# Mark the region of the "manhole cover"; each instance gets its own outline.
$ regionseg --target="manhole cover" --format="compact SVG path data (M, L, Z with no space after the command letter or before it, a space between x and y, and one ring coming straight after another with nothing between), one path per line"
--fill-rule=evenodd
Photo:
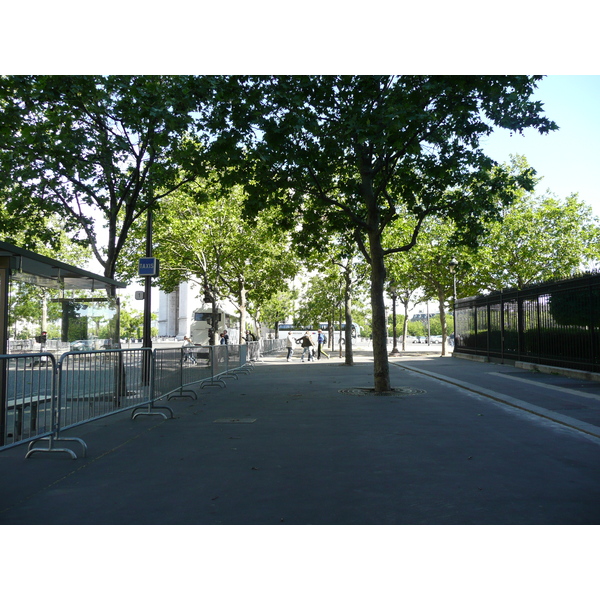
M425 390L407 387L396 387L390 391L382 392L377 392L372 388L350 388L339 390L340 393L349 395L362 396L385 396L398 397L410 395L425 394Z
M253 423L257 420L254 418L222 418L214 421L214 423Z

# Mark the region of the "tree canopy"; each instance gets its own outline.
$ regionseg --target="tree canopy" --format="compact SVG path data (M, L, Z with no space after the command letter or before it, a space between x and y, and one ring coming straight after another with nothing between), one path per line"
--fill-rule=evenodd
M36 221L50 214L61 215L63 227L75 238L89 244L106 277L114 278L117 260L132 224L163 196L198 174L203 163L202 141L208 143L199 126L202 107L209 102L213 92L210 78L174 76L12 76L0 78L0 187L6 207L13 218L3 222L1 233L10 235L16 223L29 223L30 234L52 246L56 240L54 231L36 227ZM107 230L103 234L99 223Z
M375 390L390 390L383 295L386 278L385 256L413 248L425 219L434 216L457 222L464 239L477 240L489 220L499 217L519 189L532 190L534 170L516 173L498 166L481 150L480 140L499 127L519 134L529 127L546 134L558 127L543 115L542 103L530 100L540 76L263 76L259 77L127 76L13 76L0 78L0 187L11 212L29 220L39 213L57 212L75 235L85 237L109 277L114 277L117 261L133 223L162 198L212 167L225 179L244 183L247 194L246 212L256 214L268 206L277 206L279 226L289 228L299 247L312 245L330 233L354 240L370 266ZM407 217L413 226L390 246L383 245L383 233L389 225ZM92 223L100 217L107 228L105 247Z
M285 286L285 282L293 279L299 267L290 244L289 236L278 230L278 212L276 208L261 211L255 218L249 221L242 218L244 203L244 191L242 186L222 187L215 176L209 176L187 185L164 199L154 221L155 256L161 261L161 274L158 280L159 286L166 291L172 291L182 281L194 281L204 289L209 289L216 300L230 299L240 310L243 330L247 310L260 306Z
M477 280L481 289L519 288L556 278L572 276L584 266L600 259L600 223L592 214L591 208L578 199L577 195L572 195L562 200L551 194L541 196L525 195L504 211L502 220L491 225L489 233L479 246L477 253Z
M415 244L423 221L430 215L444 216L460 224L463 232L474 238L483 232L482 219L497 216L503 205L511 202L516 188L532 189L533 169L517 176L500 168L480 149L479 141L497 126L518 133L529 127L546 134L557 126L543 115L541 103L529 100L540 77L514 76L277 76L236 78L228 89L230 103L217 125L244 142L247 159L240 171L249 180L250 208L256 210L273 201L281 207L287 223L303 222L295 233L306 238L328 229L351 233L371 267L371 300L373 320L375 387L379 392L390 389L383 296L385 277L384 256L409 249ZM391 248L382 246L382 233L388 225L398 219L400 207L415 220L411 235ZM255 123L256 135L252 138L247 122Z

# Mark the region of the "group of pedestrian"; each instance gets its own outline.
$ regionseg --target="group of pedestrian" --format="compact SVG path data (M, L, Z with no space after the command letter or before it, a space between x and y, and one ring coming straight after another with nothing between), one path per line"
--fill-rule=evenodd
M320 328L317 333L317 342L316 345L312 333L308 331L302 336L295 341L290 332L288 332L286 341L287 353L287 362L290 362L292 358L294 343L301 344L303 351L301 357L301 362L305 362L305 355L307 355L307 360L310 361L320 360L322 354L329 359L331 357L325 351L323 347L326 341L326 337ZM315 353L315 345L317 349Z
M229 336L227 330L225 330L219 334L220 344L223 345L227 345L229 342ZM248 343L252 341L257 341L256 335L249 330L246 331L246 337L242 336L244 340ZM187 347L194 346L191 340L188 336L184 336L183 347Z
M183 349L182 356L182 362L185 363L197 364L196 350L202 346L193 343L190 337L186 335L183 340L182 349ZM219 334L220 338L220 345L227 345L229 341L229 336L227 330L225 330ZM210 362L210 354L206 353L206 356Z

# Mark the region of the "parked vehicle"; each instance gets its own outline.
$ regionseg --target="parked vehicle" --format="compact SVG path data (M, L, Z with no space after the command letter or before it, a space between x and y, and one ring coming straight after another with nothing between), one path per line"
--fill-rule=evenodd
M231 344L237 344L239 339L239 329L240 323L239 318L235 312L227 310L217 305L216 320L215 324L213 321L212 304L204 304L197 309L193 311L190 329L190 338L194 344L205 346L210 345L211 331L214 332L214 343L219 344L219 332L226 330Z
M93 338L91 339L81 340L77 340L70 343L70 351L88 351L103 350L108 349L112 347L110 339L105 339Z
M70 351L91 351L95 349L94 340L77 340L70 343Z

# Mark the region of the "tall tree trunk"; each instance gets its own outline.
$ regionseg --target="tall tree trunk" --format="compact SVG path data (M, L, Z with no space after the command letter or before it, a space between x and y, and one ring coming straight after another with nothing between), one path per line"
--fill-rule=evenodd
M406 352L406 341L408 334L408 320L409 304L409 300L407 296L406 301L402 302L404 309L404 321L403 325L402 344L402 350Z
M447 332L447 327L445 307L445 294L443 289L439 289L438 292L439 307L440 313L440 322L442 329L442 347L441 356L446 356Z
M372 319L373 350L374 368L374 386L376 392L383 392L391 390L388 356L387 351L387 333L384 297L384 286L386 274L380 240L371 243L371 297ZM373 246L378 246L378 250Z
M246 328L247 312L246 288L243 280L240 281L239 301L240 299L240 319L238 341L237 343L241 345L243 340L242 341L242 337L245 333Z
M345 283L344 297L345 317L345 364L350 366L354 365L353 356L352 329L352 311L351 298L352 288L351 267L349 263L344 271Z
M387 329L384 298L384 286L386 278L386 273L380 228L380 211L373 187L373 175L370 157L365 153L360 157L361 183L362 193L367 209L367 228L368 232L371 274L371 297L374 373L374 387L376 392L385 392L391 390L389 366L387 348Z

